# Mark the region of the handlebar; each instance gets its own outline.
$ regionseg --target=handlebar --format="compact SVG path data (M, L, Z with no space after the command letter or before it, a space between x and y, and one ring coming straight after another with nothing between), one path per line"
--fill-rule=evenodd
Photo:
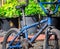
M25 8L27 5L28 7L29 0L26 0L26 4L21 5L17 5L16 8L16 9Z
M43 7L43 4L56 4L56 7L54 11L51 11L53 12L49 14L56 14L55 13L59 10L58 9L60 2L60 0L58 0L55 2L42 2L39 0L37 0L40 5L41 6L43 11L47 14L48 14L50 13L48 11L48 10Z

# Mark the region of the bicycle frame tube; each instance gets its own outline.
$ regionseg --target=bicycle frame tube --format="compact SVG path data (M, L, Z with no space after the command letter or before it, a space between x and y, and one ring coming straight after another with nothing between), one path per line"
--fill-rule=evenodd
M52 20L50 16L48 14L48 21L47 22L49 27L51 24L51 20Z
M10 47L11 45L18 36L19 34L20 36L21 32L20 30L17 34L9 44Z
M47 22L48 19L44 19L46 20L42 20L39 22L37 22L29 26L26 26L21 29L21 32L23 32L23 31L33 27L35 27L40 24Z
M10 49L15 48L21 48L23 46L17 45L13 46L9 46Z
M49 24L45 24L39 31L39 32L35 34L37 35L34 35L34 37L32 37L31 41L30 39L31 44L35 39L36 41L36 39L43 31L48 25Z

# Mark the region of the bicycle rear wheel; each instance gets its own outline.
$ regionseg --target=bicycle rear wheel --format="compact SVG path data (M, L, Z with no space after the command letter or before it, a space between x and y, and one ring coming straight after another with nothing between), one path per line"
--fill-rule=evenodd
M4 38L2 46L2 49L9 49L8 46L9 43L18 32L19 30L16 28L11 28L11 29L7 31L7 33ZM10 38L10 39L9 40L9 38Z

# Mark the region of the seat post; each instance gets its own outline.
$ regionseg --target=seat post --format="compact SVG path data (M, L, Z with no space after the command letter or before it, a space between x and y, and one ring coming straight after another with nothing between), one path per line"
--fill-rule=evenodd
M23 25L24 27L26 24L25 12L24 13L25 8L21 8L22 13Z

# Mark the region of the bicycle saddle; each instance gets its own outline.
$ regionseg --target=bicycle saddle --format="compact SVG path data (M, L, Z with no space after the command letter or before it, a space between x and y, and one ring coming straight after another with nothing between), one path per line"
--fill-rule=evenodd
M28 5L29 1L27 0L26 0L26 4L21 5L17 5L16 8L17 9L23 8L23 9Z

